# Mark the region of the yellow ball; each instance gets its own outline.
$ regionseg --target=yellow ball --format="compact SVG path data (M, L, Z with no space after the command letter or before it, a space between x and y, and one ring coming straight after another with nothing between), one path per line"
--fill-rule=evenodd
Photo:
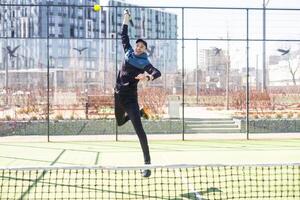
M101 6L99 4L95 4L93 8L94 11L97 12L101 10Z

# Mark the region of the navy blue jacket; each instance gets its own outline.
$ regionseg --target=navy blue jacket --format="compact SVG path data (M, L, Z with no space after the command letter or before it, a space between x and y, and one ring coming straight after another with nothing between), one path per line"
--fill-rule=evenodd
M161 74L159 70L152 66L153 65L149 62L148 57L146 53L144 53L138 56L134 54L134 51L131 45L130 46L130 41L128 35L128 25L123 25L121 37L122 37L122 43L124 50L125 54L123 63L122 64L121 69L119 70L116 82L116 92L120 93L121 94L137 94L137 85L139 81L139 80L135 79L135 77L142 73L146 72L145 71L149 74L153 76L153 80L161 76Z

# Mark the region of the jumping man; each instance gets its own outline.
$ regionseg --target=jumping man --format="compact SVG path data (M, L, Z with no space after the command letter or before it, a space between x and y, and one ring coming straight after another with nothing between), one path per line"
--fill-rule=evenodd
M137 40L134 50L130 44L128 33L128 23L130 19L130 14L127 8L124 12L124 17L121 38L122 36L122 43L124 50L125 54L123 62L121 68L118 73L115 90L115 115L118 126L125 124L129 120L131 120L140 143L143 152L144 160L145 165L151 164L151 162L148 144L147 137L143 128L141 120L141 115L147 116L144 110L139 108L138 102L137 85L139 81L152 81L157 78L161 76L160 71L154 67L152 65L149 61L146 53L147 47L147 42L142 39ZM143 176L148 178L151 174L151 171L148 169L143 171Z

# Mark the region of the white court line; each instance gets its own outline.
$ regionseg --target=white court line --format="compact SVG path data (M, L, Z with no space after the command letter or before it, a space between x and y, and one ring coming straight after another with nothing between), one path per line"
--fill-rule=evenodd
M199 192L196 191L194 186L191 182L190 184L188 178L183 176L184 175L180 175L180 172L179 174L177 170L176 172L176 168L175 170L176 176L181 176L182 181L185 182L183 183L188 185L188 189L189 193L190 191L195 194L197 200L202 200L202 198Z
M181 179L183 183L188 185L188 192L191 192L195 194L197 200L202 200L202 198L199 192L196 191L194 185L190 183L189 182L188 178L185 177L179 173L176 169L177 168L174 168L175 172L175 174L177 177L181 177ZM168 161L170 160L164 156L166 158L163 160Z

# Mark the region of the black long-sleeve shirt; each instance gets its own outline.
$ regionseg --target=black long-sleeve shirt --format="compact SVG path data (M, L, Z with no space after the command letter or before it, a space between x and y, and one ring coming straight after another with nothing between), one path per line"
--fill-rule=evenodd
M135 79L135 77L142 73L146 72L145 71L153 77L152 81L153 80L161 76L161 72L157 69L149 62L148 57L146 53L144 53L140 55L139 56L135 55L129 40L128 33L128 25L123 25L121 37L122 37L122 43L124 50L125 54L125 58L123 62L120 70L119 70L116 82L116 90L118 93L125 94L137 94L137 85L139 81L139 80Z

